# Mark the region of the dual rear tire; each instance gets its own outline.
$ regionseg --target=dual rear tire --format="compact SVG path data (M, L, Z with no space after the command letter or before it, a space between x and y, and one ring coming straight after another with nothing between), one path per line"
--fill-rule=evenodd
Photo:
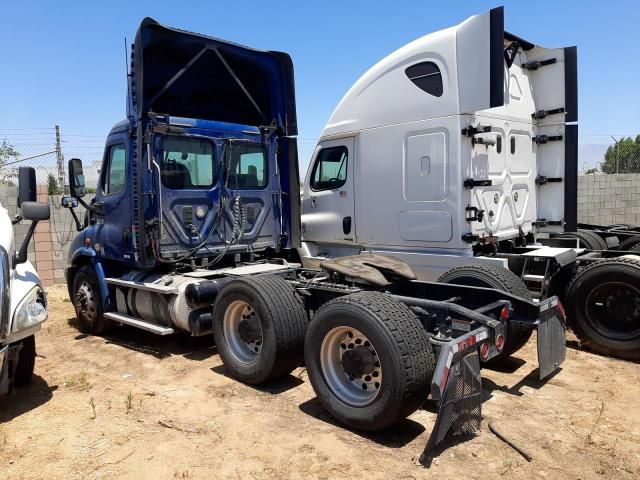
M479 264L477 265L470 265L453 268L438 278L437 282L443 283L490 288L501 290L530 301L533 297L527 287L519 277L506 268L491 264ZM502 352L491 361L498 361L515 353L527 343L533 333L533 326L508 321L506 341Z
M382 293L362 292L338 298L324 304L309 323L303 302L289 282L276 276L237 279L227 284L215 302L213 331L217 349L229 375L247 384L258 385L287 375L304 360L312 387L321 403L334 418L351 427L366 431L375 431L391 426L415 411L426 399L435 367L435 359L429 336L419 321L407 306Z
M595 262L579 270L567 289L565 299L565 304L572 329L583 345L595 352L629 360L640 360L640 257L624 256Z

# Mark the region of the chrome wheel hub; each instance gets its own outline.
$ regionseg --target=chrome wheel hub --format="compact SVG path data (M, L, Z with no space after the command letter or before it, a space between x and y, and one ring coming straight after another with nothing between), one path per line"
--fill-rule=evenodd
M94 322L97 313L95 299L91 286L86 282L82 282L77 291L75 297L77 311L79 316L81 316L83 320L90 324Z
M263 344L263 333L259 318L256 313L248 303L239 300L233 302L228 306L223 319L223 332L228 347L231 353L236 359L242 363L249 364L255 362L259 356L261 352Z
M382 382L382 371L379 357L374 347L370 341L363 333L356 329L347 327L336 327L327 333L321 345L320 354L321 367L326 383L335 395L342 401L353 406L366 406L375 400L379 393Z

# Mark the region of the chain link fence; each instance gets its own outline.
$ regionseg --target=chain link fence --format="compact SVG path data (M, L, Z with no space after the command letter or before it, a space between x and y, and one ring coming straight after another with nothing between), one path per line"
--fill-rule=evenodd
M59 194L63 192L67 182L66 170L67 160L71 158L80 158L83 162L86 183L90 190L96 187L101 166L105 135L89 135L72 132L67 133L62 128L48 127L24 129L0 128L0 186L9 186L17 184L18 167L22 165L34 166L36 172L37 184L48 185L50 194ZM579 170L581 174L615 174L640 173L640 135L584 135L579 138ZM298 142L300 173L303 179L315 148L317 138L301 137Z
M582 174L621 174L640 173L640 134L635 136L629 135L586 135L579 138L579 169Z

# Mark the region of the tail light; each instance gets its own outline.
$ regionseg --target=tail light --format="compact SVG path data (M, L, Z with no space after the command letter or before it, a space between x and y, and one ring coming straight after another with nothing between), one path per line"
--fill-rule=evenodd
M498 334L495 341L496 347L499 351L502 351L504 347L505 339L503 334Z
M509 310L505 305L501 310L500 314L500 318L504 320L505 320L509 318Z
M488 358L490 349L489 344L488 342L484 342L480 347L480 355L483 360L485 360Z
M561 302L559 300L557 304L558 308L563 320L566 321L566 317L567 318L565 310Z

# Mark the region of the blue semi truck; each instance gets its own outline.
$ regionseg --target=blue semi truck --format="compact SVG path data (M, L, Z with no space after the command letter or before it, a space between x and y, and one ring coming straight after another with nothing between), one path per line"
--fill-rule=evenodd
M297 128L293 65L286 53L257 50L203 35L170 28L148 18L141 23L131 50L126 119L113 127L107 139L96 197L87 202L81 160L69 161L70 195L62 200L74 216L79 232L71 245L66 275L70 295L82 330L98 335L123 324L164 336L179 332L213 336L228 375L255 386L286 375L304 362L313 388L324 406L338 420L354 428L371 431L386 428L415 411L430 394L441 406L429 447L434 447L450 433L471 432L479 427L481 398L480 365L514 353L534 329L538 329L540 376L545 377L555 372L565 357L565 317L557 296L535 302L507 290L419 281L405 263L379 255L357 255L327 260L314 270L301 267L296 248L300 246L300 184L296 143ZM502 52L504 31L495 30L490 49ZM83 223L73 211L79 202L88 210ZM498 277L507 284L510 272L503 270Z

